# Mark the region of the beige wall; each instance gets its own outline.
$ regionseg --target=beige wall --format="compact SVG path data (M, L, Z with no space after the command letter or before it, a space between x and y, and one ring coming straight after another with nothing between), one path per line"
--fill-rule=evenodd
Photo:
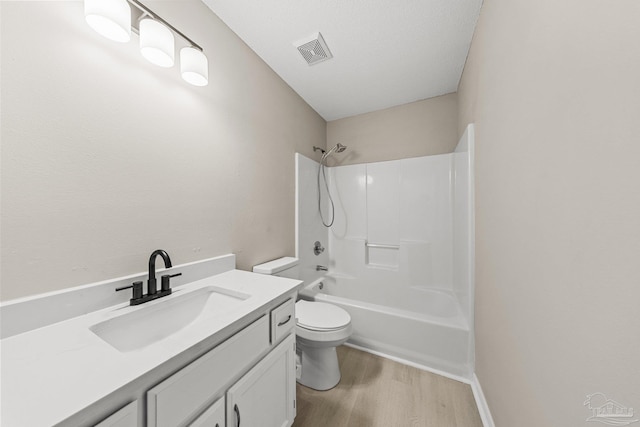
M470 54L459 89L459 133L468 122L476 122L476 269L476 371L498 427L584 426L591 413L583 404L587 394L598 392L636 411L640 410L640 152L638 125L640 114L640 3L636 0L601 1L597 0L485 0Z
M386 109L333 121L327 122L327 147L333 147L339 142L349 147L342 155L332 156L329 165L341 165L389 160L437 154L449 153L454 150L458 140L456 130L457 108L457 97L455 93L428 99ZM320 159L318 155L312 158Z
M255 263L294 253L294 151L313 157L312 145L325 146L327 124L199 0L149 2L150 7L202 46L210 61L210 85L200 89L182 82L177 67L163 70L146 62L139 53L135 34L129 44L118 44L98 36L84 21L82 1L1 2L2 238L2 300L93 282L145 270L149 254L159 247L167 250L176 264L232 252L237 254L239 268L248 269Z

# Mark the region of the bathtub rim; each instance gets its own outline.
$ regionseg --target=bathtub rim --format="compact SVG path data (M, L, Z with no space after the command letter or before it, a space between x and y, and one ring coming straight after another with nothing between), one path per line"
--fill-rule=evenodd
M409 311L392 307L332 295L318 291L313 290L314 287L321 284L327 278L321 277L306 284L299 290L299 297L306 300L340 304L357 308L370 310L411 320L429 323L439 326L451 328L469 332L470 328L469 324L463 314L460 305L453 292L449 293L447 290L433 289L433 292L443 293L452 298L457 308L457 314L454 316L443 317Z

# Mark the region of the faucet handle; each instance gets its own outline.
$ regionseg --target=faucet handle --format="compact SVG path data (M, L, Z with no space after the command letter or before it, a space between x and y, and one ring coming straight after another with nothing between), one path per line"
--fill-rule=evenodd
M171 289L170 288L170 279L173 277L181 276L183 274L181 273L176 273L178 274L169 275L165 275L161 276L161 292L165 292L170 293Z
M134 300L142 298L142 294L143 292L142 288L143 286L143 282L141 281L137 281L132 284L133 285L123 286L125 287L116 288L116 291L119 291L127 289L133 288L133 293L132 300Z
M315 243L314 241L314 246L313 250L315 255L317 256L324 252L325 249L322 245L320 241L316 241Z

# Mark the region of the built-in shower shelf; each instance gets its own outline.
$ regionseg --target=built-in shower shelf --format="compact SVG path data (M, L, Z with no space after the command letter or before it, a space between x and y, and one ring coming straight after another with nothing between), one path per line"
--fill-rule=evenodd
M379 268L397 270L399 266L399 253L400 245L373 243L365 242L365 260L367 267Z
M395 249L398 250L400 249L400 245L380 244L370 243L366 243L366 246L369 248L391 249Z

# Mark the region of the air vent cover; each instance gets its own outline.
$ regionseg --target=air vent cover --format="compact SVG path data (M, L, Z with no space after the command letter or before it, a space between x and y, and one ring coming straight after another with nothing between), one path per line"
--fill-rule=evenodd
M294 43L298 50L310 66L332 58L332 55L327 46L321 34L318 32L312 36Z

